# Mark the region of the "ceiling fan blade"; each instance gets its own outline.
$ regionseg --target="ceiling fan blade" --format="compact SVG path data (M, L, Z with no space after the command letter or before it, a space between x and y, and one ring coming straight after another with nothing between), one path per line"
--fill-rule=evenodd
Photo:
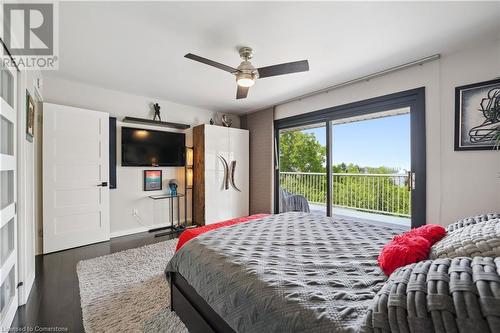
M243 87L238 85L237 88L236 100L237 99L241 99L246 98L249 90L249 87Z
M203 63L223 70L232 73L236 72L238 71L234 68L230 66L225 65L212 60L195 55L191 53L187 53L184 57L189 59Z
M309 70L309 65L307 60L298 61L286 63L258 68L259 78L264 78L274 76L307 71Z

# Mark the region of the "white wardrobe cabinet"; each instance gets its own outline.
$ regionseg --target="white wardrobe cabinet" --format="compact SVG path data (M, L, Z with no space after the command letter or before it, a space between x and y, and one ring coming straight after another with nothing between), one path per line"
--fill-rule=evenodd
M201 225L214 223L238 217L247 216L249 212L249 134L247 130L211 125L200 125L193 129L194 160L193 197L193 215L194 223Z

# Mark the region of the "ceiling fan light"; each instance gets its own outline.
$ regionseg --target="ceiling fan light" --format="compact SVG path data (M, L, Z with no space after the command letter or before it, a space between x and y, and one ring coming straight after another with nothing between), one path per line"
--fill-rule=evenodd
M242 74L238 75L236 80L238 85L242 87L252 87L255 83L255 78L252 74L240 73Z

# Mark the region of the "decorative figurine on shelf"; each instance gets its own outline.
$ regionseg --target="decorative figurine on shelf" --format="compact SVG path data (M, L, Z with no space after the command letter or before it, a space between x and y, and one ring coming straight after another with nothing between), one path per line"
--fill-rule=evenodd
M160 121L161 122L160 107L159 103L154 103L153 106L154 112L154 116L153 120L157 120L156 118L158 117L158 121Z
M175 196L177 196L177 192L178 184L176 180L170 180L169 183L170 195Z
M215 123L213 119L214 118L211 118L209 123L211 124L209 125L214 125Z
M222 117L222 125L225 127L231 127L232 123L232 121L231 117L225 114Z

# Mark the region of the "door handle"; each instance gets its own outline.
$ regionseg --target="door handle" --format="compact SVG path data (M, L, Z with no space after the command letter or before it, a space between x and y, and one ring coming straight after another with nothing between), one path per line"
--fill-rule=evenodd
M415 179L415 173L411 171L408 171L408 185L407 183L408 191L410 191L415 190L416 186Z
M407 190L410 191L412 190L412 173L413 172L409 171L407 173Z
M106 182L101 182L103 183L96 185L99 187L107 187L108 185L108 183Z

